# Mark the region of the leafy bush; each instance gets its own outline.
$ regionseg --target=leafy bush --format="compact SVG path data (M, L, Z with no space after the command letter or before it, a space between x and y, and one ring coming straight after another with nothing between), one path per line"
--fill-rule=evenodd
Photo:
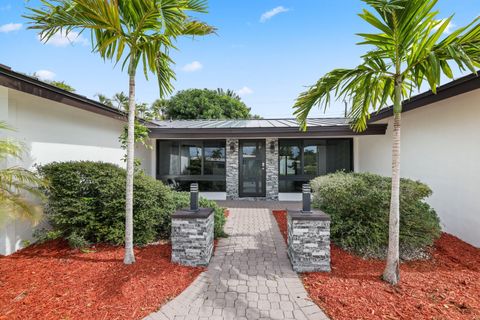
M224 213L225 209L218 206L218 205L215 201L202 198L200 198L199 203L199 207L210 208L214 208L214 230L215 238L221 237L225 237L224 228L223 230L226 219ZM190 204L190 196L188 192L174 192L174 200L176 209L184 208L188 208ZM168 231L168 237L170 234L170 225L168 225L168 228L164 231Z
M125 189L126 171L118 166L106 163L82 161L76 162L52 163L38 168L40 173L51 182L45 192L48 199L45 212L53 229L47 237L52 235L59 236L69 241L70 245L74 247L83 247L91 243L106 242L116 244L124 244L125 220ZM161 182L139 172L135 174L134 185L134 201L133 205L134 233L134 243L140 245L150 243L160 239L169 238L171 226L171 215L176 209L189 206L189 194L179 193L171 190ZM215 236L222 236L225 220L222 210L215 202L201 199L199 205L215 208Z
M384 257L388 243L388 229L391 180L390 178L368 173L352 173L339 172L316 178L310 182L314 192L313 205L327 213L331 216L331 236L333 241L343 248L365 256ZM420 182L407 179L401 179L400 190L400 245L402 258L406 259L415 258L429 246L433 244L434 240L440 235L439 219L435 212L424 200L432 194L431 188Z
M43 229L38 229L34 230L33 235L34 239L35 238L37 243L42 243L48 241L57 239L62 237L62 232L58 230L53 230L42 228Z

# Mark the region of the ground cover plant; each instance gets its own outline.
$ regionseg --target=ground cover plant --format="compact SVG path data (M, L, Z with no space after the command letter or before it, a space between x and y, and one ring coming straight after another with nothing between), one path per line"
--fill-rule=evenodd
M408 261L401 264L402 282L396 286L383 282L379 275L384 267L385 261L374 259L364 259L346 251L334 244L331 245L331 273L319 272L305 273L300 276L311 299L324 310L332 320L369 319L367 320L402 319L448 319L452 320L469 319L480 319L480 265L480 249L474 247L449 234L443 233L434 243L429 260ZM287 220L285 211L274 211L274 215L286 242L287 240Z

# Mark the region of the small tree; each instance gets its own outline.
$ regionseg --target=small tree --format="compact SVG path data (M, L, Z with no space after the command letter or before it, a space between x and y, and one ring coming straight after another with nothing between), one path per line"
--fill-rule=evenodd
M6 165L8 160L21 160L24 149L23 145L11 139L0 139L0 165L5 165L0 171L0 223L4 222L9 218L20 218L28 220L35 224L39 222L42 214L41 206L28 199L27 196L33 196L37 198L42 198L42 194L37 187L45 186L45 181L38 177L35 173L18 166L13 166L9 167ZM0 122L0 130L13 130L4 122Z
M150 71L157 76L161 98L173 90L172 81L175 75L170 66L173 62L169 54L170 50L175 48L173 41L182 35L197 36L213 33L214 28L189 16L188 12L206 13L206 1L199 0L44 0L42 9L29 8L31 15L24 16L33 22L29 28L39 30L41 39L47 42L54 34L61 33L68 35L71 31L76 30L80 33L86 30L91 31L92 47L102 58L118 62L123 59L122 67L126 67L129 76L127 154L125 249L124 264L130 264L135 262L133 247L133 189L134 167L135 89L135 79L138 66L142 62L145 78Z
M306 119L313 106L317 104L326 108L330 101L331 91L339 99L351 100L352 105L349 115L352 120L352 128L357 131L365 131L371 112L380 109L393 100L393 111L392 176L389 224L389 242L386 268L383 274L383 279L392 284L397 284L400 278L399 267L399 257L400 139L402 100L409 97L414 89L420 89L425 80L435 94L442 74L453 79L453 73L449 64L453 64L463 71L468 70L476 74L476 67L480 67L480 26L478 18L465 27L461 27L445 37L441 38L453 17L442 20L437 19L438 12L433 10L438 0L363 0L374 9L374 13L364 10L359 16L371 25L378 32L358 34L364 39L359 45L368 45L370 50L363 57L363 63L352 69L336 69L326 74L306 91L300 94L294 106L296 115L303 128L306 128Z

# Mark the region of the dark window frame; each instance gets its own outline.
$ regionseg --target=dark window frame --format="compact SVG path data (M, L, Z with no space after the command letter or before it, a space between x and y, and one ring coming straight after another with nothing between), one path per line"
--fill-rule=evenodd
M156 139L156 179L158 180L167 181L168 179L172 179L178 182L190 181L195 182L222 182L226 185L226 163L227 151L226 140L222 139L203 139L199 140L189 139ZM181 158L181 149L183 145L188 145L188 143L193 141L198 143L198 146L202 147L201 162L201 175L181 174L172 174L162 175L160 171L160 157L159 155L161 151L160 144L162 142L176 142L178 145L178 153ZM212 147L212 143L216 142L224 148L225 166L225 175L216 175L204 174L205 152L205 145L207 142L207 147ZM181 166L179 162L179 170Z
M320 153L318 151L316 156L317 164L317 175L308 175L304 173L304 148L308 143L310 141L326 141L339 140L349 141L350 147L350 172L354 171L354 138L312 138L310 139L278 139L279 147L278 164L279 168L278 173L279 186L279 190L280 188L281 181L309 181L319 176L320 176L319 171L320 167L318 166ZM285 141L295 143L295 141L300 148L300 170L301 174L295 175L280 175L280 167L281 153L280 155L281 142ZM280 192L290 192L292 191L279 191Z

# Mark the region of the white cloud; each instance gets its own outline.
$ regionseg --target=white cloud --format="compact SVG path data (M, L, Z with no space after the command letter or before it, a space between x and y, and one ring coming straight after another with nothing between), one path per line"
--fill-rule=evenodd
M203 65L198 61L194 61L182 67L182 70L185 72L193 72L201 70L203 67Z
M252 94L255 92L252 89L246 86L242 87L241 89L237 90L237 94L240 96L243 96Z
M82 45L88 45L88 41L82 35L75 31L70 31L67 36L63 30L62 32L58 32L51 37L46 43L47 44L54 45L52 46L62 47L66 46L70 44L74 44L78 43ZM39 35L39 39L41 40L40 37Z
M22 28L22 24L20 23L9 23L0 26L0 33L7 33L19 30Z
M444 31L444 34L450 34L456 26L453 22L454 21L450 21ZM440 27L446 20L447 19L443 19L439 20L441 23L434 27L433 30L433 31L437 31Z
M260 18L260 22L264 23L265 22L277 15L281 13L287 12L290 10L282 6L278 6L278 7L272 9L262 14Z
M39 79L44 80L52 80L54 79L56 75L54 72L47 70L39 70L34 73L35 77L36 75Z

